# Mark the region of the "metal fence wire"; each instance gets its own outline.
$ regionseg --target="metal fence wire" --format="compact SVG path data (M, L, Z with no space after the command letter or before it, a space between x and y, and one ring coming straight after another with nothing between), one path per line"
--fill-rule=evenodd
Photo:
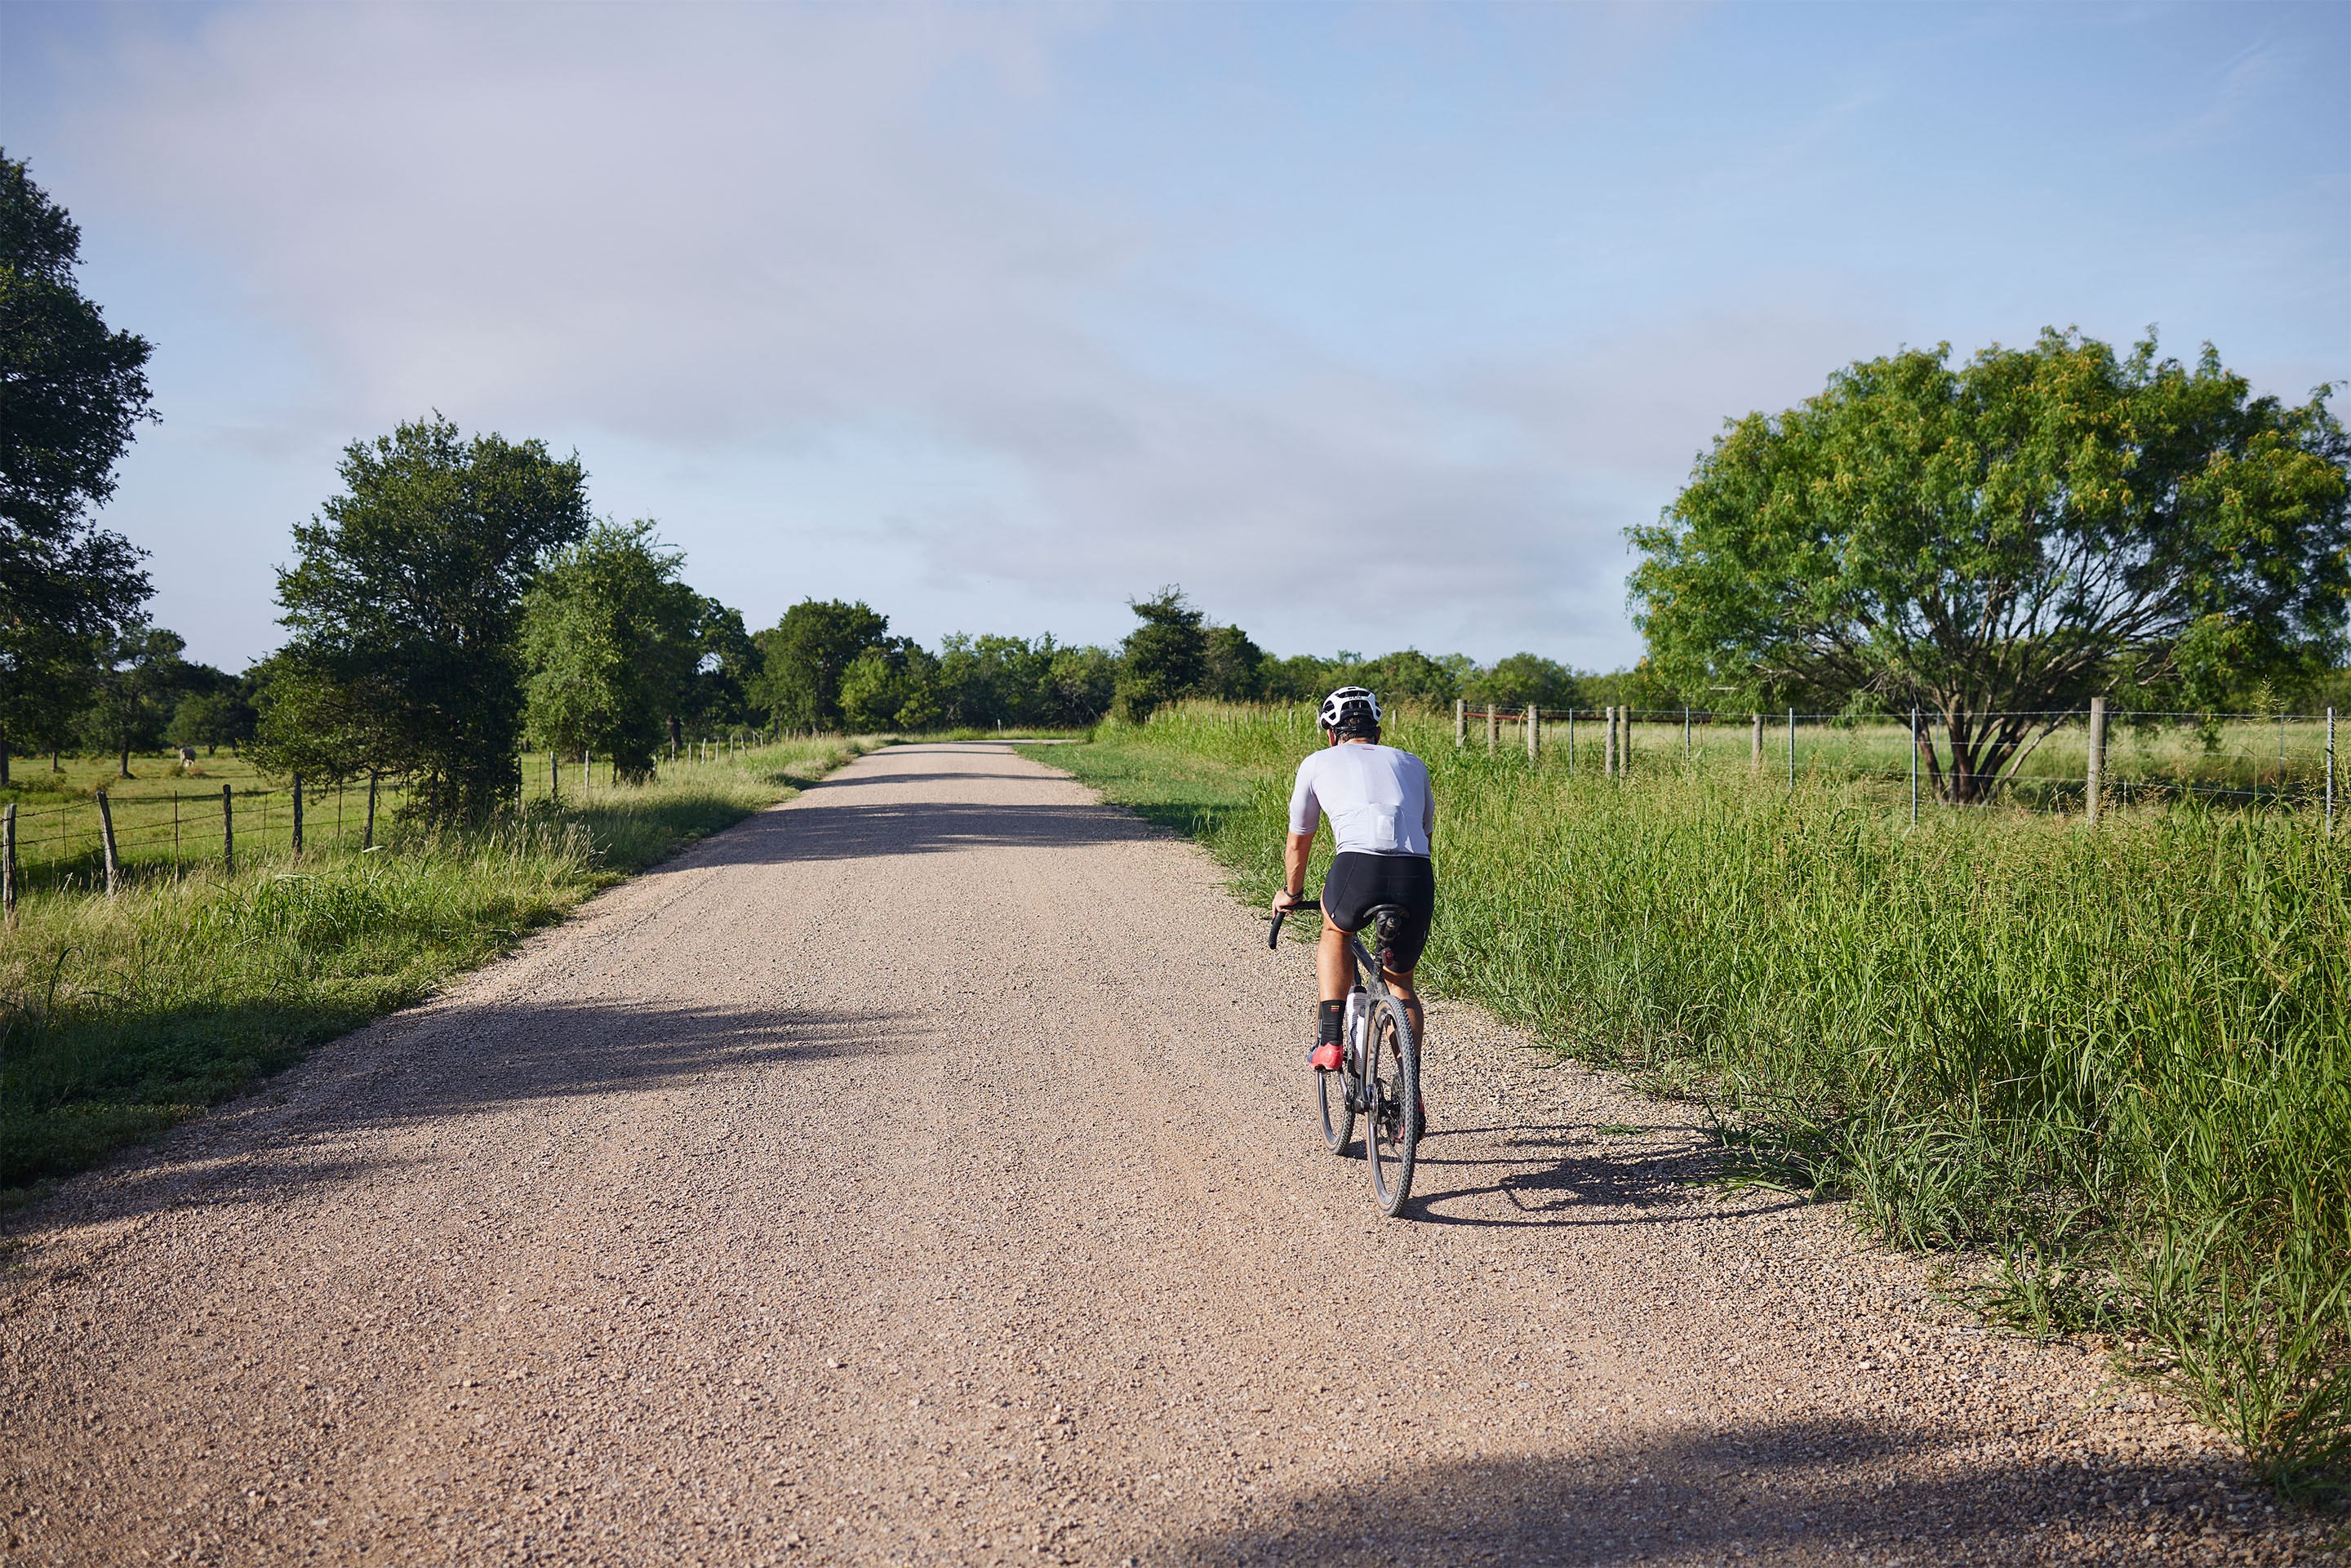
M0 905L12 915L19 896L31 890L116 892L127 874L183 876L197 872L297 862L308 854L371 850L410 793L403 779L381 775L324 785L298 780L280 785L230 782L215 787L149 789L117 795L108 784L88 794L47 804L0 803ZM524 804L558 803L616 787L611 758L581 753L538 752L519 758ZM716 733L663 747L660 762L668 768L714 766L773 739L771 731Z
M2080 810L2095 817L2102 806L2189 797L2317 811L2332 831L2338 776L2335 709L2312 714L2109 711L2101 699L2082 709L1970 715L1971 737L2014 725L2021 742L1974 779L1974 795L2048 810ZM1952 773L1951 738L1936 715L1903 715L1632 708L1559 709L1472 705L1454 704L1454 744L1496 751L1523 749L1538 760L1550 748L1564 749L1566 768L1627 778L1661 764L1742 763L1752 771L1779 771L1792 787L1800 776L1838 775L1909 784L1913 800L1935 798L1934 780Z

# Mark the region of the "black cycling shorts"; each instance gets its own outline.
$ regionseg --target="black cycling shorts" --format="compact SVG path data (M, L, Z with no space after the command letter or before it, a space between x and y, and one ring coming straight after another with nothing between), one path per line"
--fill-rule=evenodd
M1436 888L1432 860L1424 856L1349 852L1334 856L1321 895L1327 920L1343 932L1362 929L1373 906L1396 904L1404 910L1382 964L1388 968L1405 973L1416 967L1429 935Z

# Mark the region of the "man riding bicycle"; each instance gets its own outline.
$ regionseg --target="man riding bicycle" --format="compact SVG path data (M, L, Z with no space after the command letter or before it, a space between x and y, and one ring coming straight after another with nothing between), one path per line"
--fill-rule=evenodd
M1326 747L1308 757L1297 769L1285 851L1286 887L1270 904L1277 914L1306 906L1302 890L1320 820L1330 818L1336 849L1322 895L1324 922L1317 959L1319 995L1317 1042L1310 1061L1319 1071L1335 1071L1343 1065L1345 1000L1353 975L1346 941L1376 905L1395 905L1403 911L1390 944L1379 956L1387 985L1406 1008L1416 1039L1424 1036L1424 1014L1413 988L1413 973L1428 937L1435 892L1431 843L1435 817L1427 768L1415 754L1381 745L1382 712L1374 694L1361 686L1344 686L1326 696L1319 714Z

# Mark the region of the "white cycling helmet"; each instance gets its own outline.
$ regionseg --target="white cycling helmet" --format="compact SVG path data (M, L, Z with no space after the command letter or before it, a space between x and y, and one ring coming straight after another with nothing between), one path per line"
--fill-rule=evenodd
M1358 717L1367 713L1372 726L1378 726L1384 717L1376 695L1369 688L1349 685L1336 689L1324 699L1320 708L1319 718L1322 727L1331 730L1341 729L1352 714Z

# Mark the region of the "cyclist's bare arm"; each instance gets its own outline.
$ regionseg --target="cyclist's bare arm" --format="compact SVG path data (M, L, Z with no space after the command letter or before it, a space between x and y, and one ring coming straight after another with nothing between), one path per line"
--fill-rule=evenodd
M1287 837L1285 847L1285 887L1273 898L1272 908L1278 912L1297 907L1304 902L1302 893L1310 857L1316 834L1290 833Z

